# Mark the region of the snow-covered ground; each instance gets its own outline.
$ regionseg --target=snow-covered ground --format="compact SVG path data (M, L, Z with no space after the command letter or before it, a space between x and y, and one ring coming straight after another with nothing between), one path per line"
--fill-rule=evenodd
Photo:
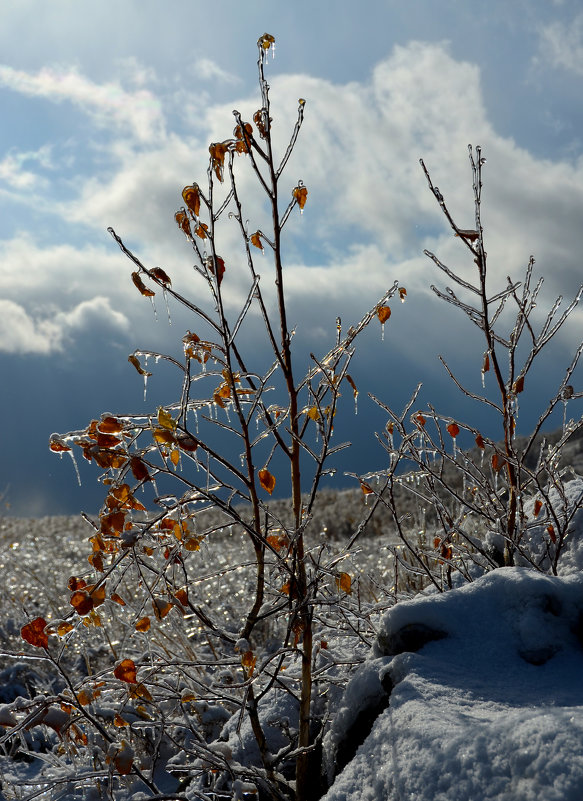
M372 623L376 632L359 668L351 662L352 677L346 689L336 695L323 745L329 785L325 801L447 801L542 801L580 801L583 795L583 563L583 509L575 516L559 576L543 575L527 567L501 568L445 593L427 591L397 605L377 603L380 583L390 581L386 544L375 538L363 539L360 552L350 564L351 573L363 573L362 588L370 588L377 611ZM0 560L5 581L2 591L2 619L33 613L43 589L52 593L59 577L67 573L84 550L82 527L63 518L36 524L31 521L0 521ZM4 757L0 759L1 798L98 798L86 788L81 795L64 795L56 784L48 794L35 782L42 772L59 777L58 742L53 756L33 764ZM226 723L216 747L226 758L242 763L246 758L246 729L232 719ZM4 705L0 707L6 725L10 718L9 688L3 685ZM576 479L568 486L572 498L581 498L583 479ZM233 558L231 545L209 556L210 561ZM174 798L198 798L193 785L183 792L173 786ZM226 572L218 586L226 598L234 592ZM16 633L4 622L3 639L14 647ZM274 699L268 711L273 717L288 714ZM129 788L115 799L139 797ZM329 646L342 649L341 639ZM228 797L210 792L209 798Z

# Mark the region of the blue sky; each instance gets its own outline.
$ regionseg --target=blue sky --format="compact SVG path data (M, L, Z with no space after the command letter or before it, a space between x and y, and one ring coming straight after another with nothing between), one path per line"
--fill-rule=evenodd
M362 471L382 466L383 455L369 430L385 421L367 404L365 389L400 407L419 379L425 382L424 396L444 412L470 420L473 413L444 378L437 352L479 386L482 345L463 319L434 299L429 284L443 283L421 251L427 247L456 269L471 271L463 249L447 229L417 163L422 156L460 224L471 225L473 214L466 144L481 144L487 158L483 209L492 285L501 288L509 275L519 277L532 252L545 279L545 299L574 295L581 280L583 189L583 13L577 0L541 0L487 3L431 0L351 2L185 2L172 6L151 0L89 2L22 0L3 9L0 44L0 491L10 514L37 516L96 509L103 495L92 467L82 465L82 486L78 488L71 463L48 453L49 434L81 428L101 412L126 412L143 409L141 380L126 359L137 346L175 353L191 320L174 309L170 327L161 302L155 322L150 305L132 287L129 265L105 230L111 224L147 265L161 265L186 295L191 287L191 252L172 221L183 186L205 175L209 143L232 135L234 107L249 116L257 107L256 40L265 30L276 37L276 56L267 67L280 145L294 125L298 97L306 98L306 120L288 171L290 188L302 177L310 192L304 215L291 220L286 242L286 278L299 350L326 351L338 313L346 323L358 319L395 279L408 288L408 302L396 309L382 343L378 329L366 333L354 369L361 391L358 416L344 415L345 436L357 442L347 469ZM560 365L580 342L583 317L577 310L523 401L521 425L533 425ZM180 388L162 370L149 387L148 407L175 400ZM232 311L244 296L245 284L236 278L228 292ZM261 354L261 343L251 331L248 344ZM234 253L235 241L227 236L223 250Z

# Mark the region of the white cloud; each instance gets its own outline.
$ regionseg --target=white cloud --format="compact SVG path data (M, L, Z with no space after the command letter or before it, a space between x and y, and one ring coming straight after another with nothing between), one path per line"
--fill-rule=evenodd
M45 67L35 73L15 69L7 65L0 65L0 85L26 96L43 98L53 102L69 101L87 112L96 124L103 128L130 130L138 141L145 142L154 141L164 135L165 125L159 102L150 91L142 88L131 92L126 91L118 81L101 84L96 84L73 67Z
M410 290L426 294L429 284L448 282L421 253L427 247L469 279L474 266L459 240L452 235L427 185L417 160L422 155L460 227L471 227L474 213L467 143L482 143L486 158L483 214L493 286L505 285L507 274L517 278L533 252L553 292L572 293L579 281L583 235L578 217L583 201L583 160L574 163L537 159L508 138L498 135L490 124L481 91L478 67L455 60L443 45L412 42L378 64L368 81L341 85L302 75L270 76L275 145L283 154L295 121L298 97L307 97L305 122L281 186L282 208L300 177L310 190L304 215L292 214L284 232L286 283L300 313L314 304L362 302L362 310L396 279ZM232 135L234 106L249 120L259 104L256 96L209 107L200 121L205 130L192 137L171 134L145 148L135 142L117 141L111 151L115 165L79 182L79 192L72 202L54 202L54 211L78 230L89 225L102 232L111 224L147 266L161 266L171 275L176 289L191 297L194 256L173 220L183 186L197 179L204 187L210 141L221 141ZM0 293L28 309L22 298L70 309L97 295L108 298L112 309L122 305L133 322L145 309L128 277L132 268L112 242L101 247L45 247L30 236L9 241L0 252ZM228 267L223 287L234 309L245 298L247 275L236 224L224 215L219 224L217 246ZM251 230L267 226L264 199L245 156L235 158L241 196L247 201L242 213ZM268 256L258 256L257 265L266 292L272 277Z
M51 169L53 166L51 158L51 145L45 145L36 151L19 151L13 147L0 162L0 182L3 182L13 189L22 190L46 188L48 184L46 177L42 176L35 172L25 169L24 165L31 162L36 163L44 169Z
M42 310L37 313L30 313L21 305L12 301L0 299L0 352L19 354L48 354L61 352L65 344L71 337L84 331L93 330L103 331L113 328L116 333L126 333L129 327L129 322L125 316L111 308L110 301L103 297L96 297L79 304L67 312L54 312Z
M239 77L228 72L222 68L215 62L208 58L200 58L196 60L192 69L195 78L199 79L208 80L215 79L228 84L237 84L242 81Z
M569 23L556 21L540 28L539 33L540 40L538 61L542 60L555 68L560 68L578 75L583 75L583 14L579 14Z
M11 301L0 299L0 351L8 353L30 353L47 354L61 349L62 338L60 328L50 319L39 319L32 316L20 305Z

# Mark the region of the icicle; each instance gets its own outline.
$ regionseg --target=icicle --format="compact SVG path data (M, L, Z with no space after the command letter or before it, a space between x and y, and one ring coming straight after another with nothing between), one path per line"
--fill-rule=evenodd
M224 409L227 419L227 420L230 424L229 406L229 404L225 404Z
M157 322L158 322L157 312L153 296L150 296L150 300L152 305L153 310L156 323Z
M193 408L192 411L194 417L195 423L195 429L197 436L199 432L199 425L198 414L196 408Z
M381 341L384 342L385 330L385 323L381 323Z
M482 470L483 466L484 456L485 451L484 449L480 449L480 467Z
M143 398L144 402L146 401L147 391L147 381L149 374L146 372L143 373L144 389Z
M74 454L72 450L67 451L67 452L70 456L72 460L77 478L79 486L83 485L82 484L82 483L79 470Z
M453 451L453 457L455 461L457 454L457 444L456 437L453 437L452 439Z
M568 401L565 399L563 399L563 419L562 428L563 434L565 434L566 428L567 409L567 405Z
M172 324L169 306L167 291L165 287L163 290L163 294L165 302L167 313L168 320L168 324L171 326Z
M485 388L485 373L483 369L481 372L481 377L482 387Z
M355 392L354 395L354 404L355 416L358 415L358 392Z

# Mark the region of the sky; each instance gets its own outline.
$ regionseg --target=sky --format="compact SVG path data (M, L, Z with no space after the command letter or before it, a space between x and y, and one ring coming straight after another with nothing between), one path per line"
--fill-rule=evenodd
M359 473L382 468L384 456L373 435L386 421L366 395L369 391L399 409L420 380L424 382L421 404L430 402L442 412L480 424L480 414L447 379L437 356L442 353L464 381L479 391L484 345L460 312L437 299L429 287L447 285L423 252L426 248L470 280L473 265L442 216L418 163L422 157L461 228L473 226L473 206L467 144L482 145L484 157L483 215L491 289L504 289L508 275L519 281L531 253L546 284L539 300L541 319L557 295L574 296L581 281L583 186L583 13L577 0L523 0L483 3L452 0L297 2L185 2L173 8L154 0L89 2L23 0L3 7L0 40L0 494L5 514L28 516L96 511L104 495L94 466L82 465L80 487L71 461L48 452L49 435L80 429L104 412L130 413L178 400L181 384L162 364L150 381L144 407L142 380L126 359L137 347L177 354L193 319L157 298L156 314L131 283L131 266L106 230L111 225L146 265L163 267L181 293L197 292L189 246L173 221L184 186L206 176L209 143L232 137L234 108L250 119L258 104L256 39L266 31L276 38L275 57L267 65L277 146L283 151L296 119L298 97L306 98L305 121L286 173L290 193L300 178L310 190L304 214L291 217L284 238L285 277L298 364L311 352L325 354L335 335L338 314L346 326L360 318L395 280L407 289L407 302L395 303L382 340L379 324L364 333L350 371L360 389L358 415L348 408L337 418L343 437L356 443L343 467ZM524 432L537 420L581 337L583 312L574 311L522 396L519 429ZM246 291L244 272L235 270L226 291L228 312L236 317ZM260 363L268 357L253 314L244 341ZM236 238L225 226L224 252L236 263ZM242 170L241 187L250 193L250 214L255 211L250 176ZM482 420L489 434L496 435L494 422Z

